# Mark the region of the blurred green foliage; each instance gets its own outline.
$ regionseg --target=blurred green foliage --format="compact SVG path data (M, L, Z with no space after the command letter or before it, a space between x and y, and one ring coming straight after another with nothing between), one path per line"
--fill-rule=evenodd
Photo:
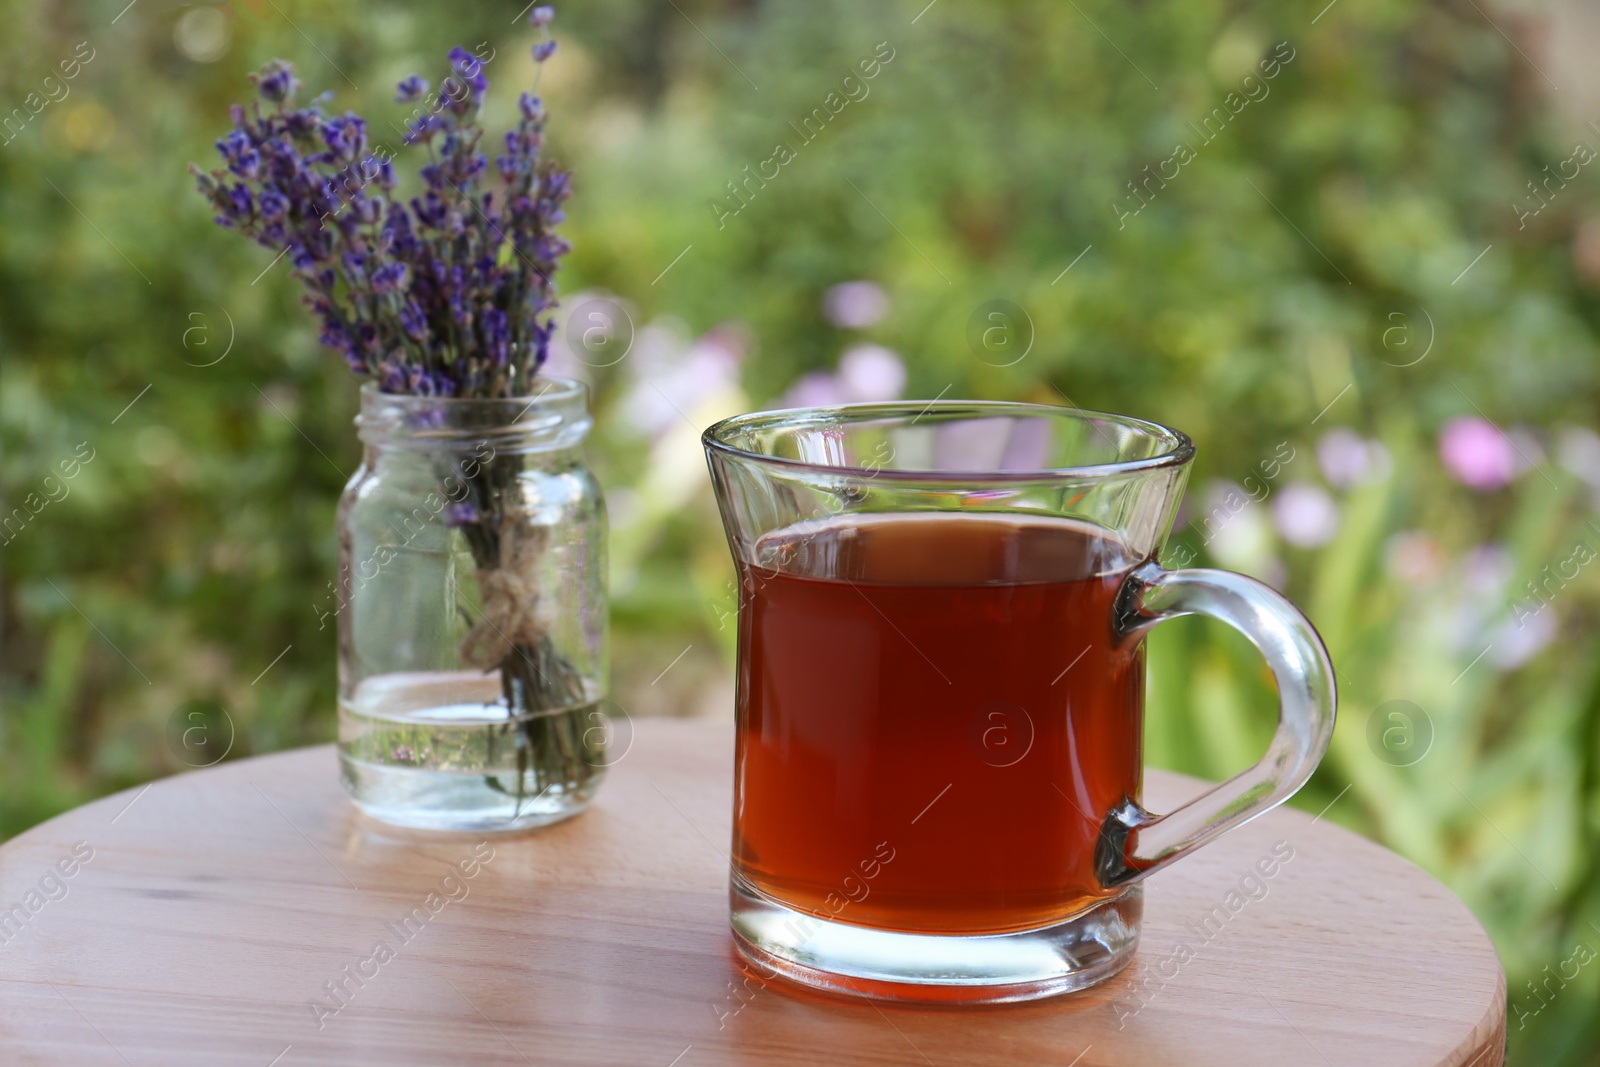
M1031 399L1130 412L1184 428L1201 447L1190 513L1203 518L1284 443L1295 453L1264 496L1219 526L1181 528L1168 553L1249 570L1283 586L1322 628L1340 673L1343 718L1327 763L1296 803L1386 842L1451 885L1490 929L1509 970L1514 1063L1580 1065L1600 1052L1599 969L1548 982L1578 942L1600 949L1600 567L1558 583L1529 638L1527 589L1583 541L1596 548L1596 457L1579 426L1596 415L1600 220L1592 218L1594 174L1546 185L1540 213L1530 189L1572 156L1572 140L1543 105L1544 78L1469 0L1346 0L1321 12L1289 0L965 4L602 0L558 13L560 49L545 78L555 153L576 172L565 292L609 292L629 307L639 337L628 359L593 371L599 422L592 453L614 507L614 671L619 702L637 715L729 707L731 575L690 424L773 399L862 340L902 354L909 394ZM369 116L383 140L394 81L414 70L438 83L449 44L493 42L491 127L504 124L532 68L515 6L245 0L218 8L74 1L12 10L0 47L0 110L22 118L0 134L0 437L6 512L47 499L4 533L0 838L95 796L211 759L225 730L231 759L332 737L334 646L315 611L334 572L333 503L357 460L354 381L316 339L281 263L213 226L184 168L211 152L252 70L274 55L294 59L308 88ZM1148 744L1155 763L1218 778L1257 758L1270 731L1273 695L1251 650L1217 628L1184 621L1153 636ZM1485 417L1512 431L1520 473L1506 489L1476 492L1448 477L1434 442L1455 416ZM832 325L819 308L829 286L872 280L890 296L888 316L864 330ZM1384 446L1376 474L1332 483L1316 452L1338 426ZM1283 492L1294 484L1335 505L1338 532L1294 541ZM1016 305L1001 352L971 343L973 313L993 299ZM836 116L826 100L883 42L894 56ZM1390 728L1427 734L1416 761L1389 752ZM708 347L743 355L735 371L697 375ZM85 40L93 55L64 86L45 83ZM744 184L782 141L794 151L775 176ZM821 106L831 118L810 141L792 128ZM183 737L194 724L208 732L202 761ZM679 410L654 424L652 391ZM59 464L93 452L68 480Z

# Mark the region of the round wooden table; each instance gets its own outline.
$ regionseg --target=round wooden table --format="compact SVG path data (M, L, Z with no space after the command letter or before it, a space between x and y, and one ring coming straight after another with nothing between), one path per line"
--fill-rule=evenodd
M1149 880L1143 941L1133 965L1091 991L1012 1006L937 1008L833 998L742 970L727 931L727 851L730 834L731 726L711 720L638 721L633 739L589 813L541 832L485 838L401 831L364 818L343 797L331 746L295 751L181 775L98 801L30 830L0 848L0 928L0 1063L84 1067L557 1064L699 1067L714 1064L834 1064L1299 1067L1494 1067L1504 1060L1506 985L1494 948L1470 912L1432 877L1362 838L1293 810L1268 814ZM1198 790L1194 781L1151 771L1145 789L1155 811Z

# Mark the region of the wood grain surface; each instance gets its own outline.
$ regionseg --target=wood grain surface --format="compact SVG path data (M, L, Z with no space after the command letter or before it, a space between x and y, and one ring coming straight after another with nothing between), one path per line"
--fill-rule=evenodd
M1503 972L1487 936L1467 909L1430 876L1366 840L1299 812L1277 810L1149 879L1142 947L1128 971L1092 991L1014 1006L932 1008L834 998L745 972L730 947L726 889L731 787L731 726L708 720L642 720L592 810L564 824L523 835L487 838L400 831L362 817L343 797L331 746L295 751L173 777L77 809L0 846L0 910L0 940L0 1064L144 1067L467 1064L565 1064L685 1067L724 1064L996 1065L1247 1067L1497 1067L1503 1059L1506 993ZM1194 781L1150 771L1146 799L1158 811L1199 789ZM1294 853L1263 879L1257 863L1276 849Z

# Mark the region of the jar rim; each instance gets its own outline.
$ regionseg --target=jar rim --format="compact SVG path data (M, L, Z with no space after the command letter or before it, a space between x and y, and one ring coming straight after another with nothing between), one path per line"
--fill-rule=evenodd
M473 405L528 405L545 397L553 404L575 399L587 400L589 386L581 380L554 376L538 376L533 381L544 386L538 392L523 396L508 397L432 396L381 391L376 381L368 380L360 385L360 393L364 404L370 399L404 408L417 409Z
M534 379L541 390L523 397L442 397L382 392L372 380L362 384L360 413L355 417L359 437L365 442L395 446L438 447L493 438L523 448L558 448L578 443L587 433L592 423L588 407L589 387L583 381L552 376Z

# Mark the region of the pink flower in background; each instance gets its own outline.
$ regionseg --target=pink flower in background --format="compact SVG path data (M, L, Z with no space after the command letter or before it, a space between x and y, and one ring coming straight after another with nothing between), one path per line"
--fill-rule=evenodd
M1461 562L1461 574L1466 591L1471 596L1483 602L1490 602L1498 599L1515 571L1515 563L1509 550L1502 545L1490 543L1474 547L1465 554Z
M1270 556L1272 538L1270 522L1263 510L1242 486L1226 480L1212 480L1196 494L1198 513L1190 516L1189 522L1211 556L1224 566L1257 575Z
M640 330L631 357L623 363L633 380L620 405L626 421L655 438L679 427L702 402L739 384L740 369L748 344L744 330L731 322L714 328L689 344L677 323L649 323Z
M1558 635L1558 622L1554 608L1548 606L1519 620L1507 619L1491 632L1486 658L1496 670L1509 671L1522 666L1555 641Z
M894 352L882 346L870 344L860 344L850 348L841 356L838 377L851 401L868 402L880 402L900 398L908 376L904 365Z
M900 398L907 376L904 364L896 353L879 345L861 344L847 349L842 355L836 372L812 371L799 378L782 397L780 406L789 407L829 406L843 403L880 402Z
M1507 586L1516 571L1516 564L1511 552L1504 545L1490 542L1471 547L1449 569L1449 585L1440 598L1446 628L1456 652L1464 656L1463 663L1478 655L1496 634L1492 633L1497 620L1502 619L1507 609Z
M1430 584L1443 575L1448 563L1448 558L1442 545L1430 535L1420 531L1407 531L1393 535L1386 544L1386 561L1389 574L1408 585L1417 586Z
M835 375L827 372L815 371L806 374L796 381L779 401L779 407L814 407L831 406L846 402L843 386Z
M885 317L889 309L889 299L883 288L871 281L852 281L836 285L826 291L822 304L824 317L834 326L850 329L862 329L876 324Z
M1379 441L1366 439L1350 429L1341 427L1329 431L1320 438L1316 446L1318 465L1328 483L1338 489L1346 489L1387 477L1392 467L1388 451Z
M1051 444L1053 427L1046 418L1021 418L1012 421L1010 435L999 463L999 470L1034 470L1042 467L1046 464ZM1181 529L1183 521L1180 516L1175 525Z
M1302 482L1289 485L1274 497L1271 507L1274 521L1281 536L1290 543L1300 547L1317 547L1330 541L1338 531L1340 519L1337 504L1327 492L1314 484Z
M1492 491L1506 486L1513 478L1517 465L1514 449L1505 434L1489 421L1475 417L1460 417L1447 422L1439 436L1439 452L1441 460L1454 477L1464 485L1482 491Z
M1557 459L1561 466L1594 488L1600 489L1600 436L1588 428L1577 426L1568 426L1561 431L1557 439L1556 448Z

